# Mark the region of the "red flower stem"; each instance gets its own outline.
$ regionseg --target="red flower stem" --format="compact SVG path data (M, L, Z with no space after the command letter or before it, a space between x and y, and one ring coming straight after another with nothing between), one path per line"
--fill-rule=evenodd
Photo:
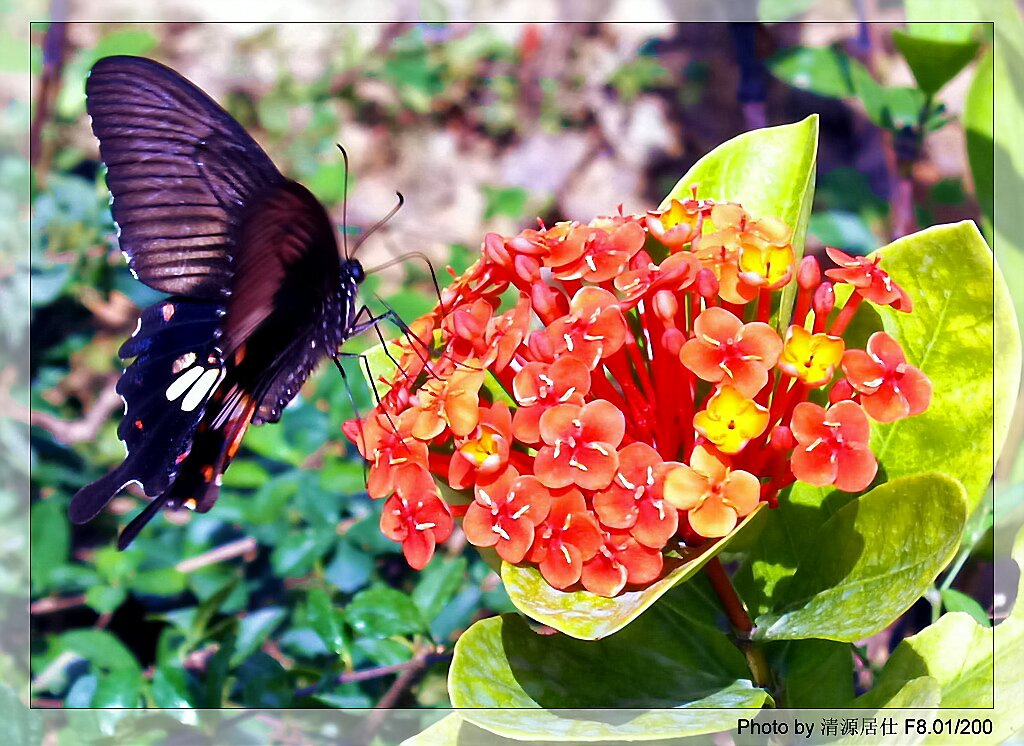
M614 354L605 359L605 365L612 374L622 390L624 395L637 423L649 432L651 424L649 418L651 404L637 386L624 351L620 349Z
M759 292L756 320L764 323L768 323L770 319L771 309L771 298L772 294L770 290L762 289Z
M834 336L841 336L852 319L863 299L861 295L855 292L849 299L832 324L827 331Z
M745 312L746 304L741 304L728 302L723 300L721 303L722 308L728 311L740 319L743 320L745 316Z
M763 651L749 639L754 627L752 621L718 557L714 557L704 566L704 570L712 586L719 598L737 639L737 645L744 654L755 685L764 688L771 688L772 675Z
M523 452L514 449L509 451L509 464L516 468L520 475L526 475L533 474L533 468L534 458Z
M451 454L446 454L433 451L428 451L428 468L430 472L447 481L450 470Z
M791 320L791 325L804 326L811 306L811 302L814 290L801 288L798 291L795 308Z
M635 338L631 334L627 334L626 341L626 351L634 369L636 370L638 379L643 390L646 401L653 402L654 398L654 390L647 362L644 357Z
M673 407L663 405L673 399L664 397L669 393L667 383L670 377L666 372L666 367L668 354L662 345L666 325L653 314L649 303L645 303L641 316L642 325L647 331L650 339L651 369L653 390L648 396L647 400L654 408L656 434L654 444L662 458L671 459L677 445L677 438L673 437L671 411Z

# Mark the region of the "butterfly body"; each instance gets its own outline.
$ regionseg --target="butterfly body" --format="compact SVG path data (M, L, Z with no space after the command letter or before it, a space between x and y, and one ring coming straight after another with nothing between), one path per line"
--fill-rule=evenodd
M74 495L68 512L76 524L92 519L125 485L136 481L154 501L123 532L118 546L125 547L161 507L188 507L204 512L214 504L220 480L250 423L276 422L316 365L327 356L336 357L343 341L361 329L356 293L364 273L357 260L340 257L333 227L324 208L305 187L282 176L244 129L208 96L171 69L145 58L109 57L97 61L86 84L87 106L104 160L120 244L135 278L170 296L143 311L136 332L119 350L122 358L134 358L117 384L126 408L118 433L128 449L124 463Z

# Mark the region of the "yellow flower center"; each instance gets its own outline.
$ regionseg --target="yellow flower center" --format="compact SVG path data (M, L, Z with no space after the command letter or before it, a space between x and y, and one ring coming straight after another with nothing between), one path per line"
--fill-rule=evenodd
M809 386L821 386L827 384L831 379L836 366L840 363L845 349L845 344L841 338L822 333L812 334L802 327L794 325L789 328L778 365L788 374L799 379Z
M746 398L731 386L722 386L709 400L706 409L696 414L693 421L694 427L724 453L737 454L750 439L759 435L764 431L768 423L768 410L751 399Z

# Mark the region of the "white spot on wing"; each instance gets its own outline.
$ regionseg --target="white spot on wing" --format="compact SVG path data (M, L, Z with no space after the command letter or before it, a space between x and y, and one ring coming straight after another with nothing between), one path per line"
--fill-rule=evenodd
M200 366L195 366L182 373L167 389L165 394L168 401L174 401L180 397L184 392L204 374L204 369Z
M191 412L202 403L218 382L222 371L219 369L210 369L205 371L191 388L182 400L181 407L182 411Z

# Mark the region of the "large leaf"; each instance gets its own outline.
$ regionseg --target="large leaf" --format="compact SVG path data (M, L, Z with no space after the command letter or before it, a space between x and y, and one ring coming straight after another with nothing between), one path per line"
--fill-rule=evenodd
M893 42L905 59L922 91L928 95L934 95L973 60L979 48L979 43L970 38L971 24L936 24L912 23L906 32L899 30L893 31Z
M909 293L913 301L913 313L901 313L887 307L878 309L885 330L900 342L910 363L922 369L933 382L933 399L926 413L892 423L873 425L871 446L889 478L938 470L958 478L967 490L969 512L977 505L990 478L993 459L1005 439L1020 378L1021 342L1006 284L1000 272L994 272L992 254L974 223L967 220L956 224L935 226L898 240L876 252L883 257L882 267Z
M911 680L924 676L933 677L941 686L940 707L991 707L993 675L992 644L992 629L981 626L966 613L949 613L921 632L900 642L875 682L875 687L880 690L897 690Z
M793 639L820 638L852 643L880 631L910 607L926 590L954 554L966 520L963 488L957 481L940 473L901 478L888 482L845 504L816 533L804 536L807 546L792 575L774 588L774 609L756 617L754 639Z
M990 48L978 64L964 105L963 122L967 151L973 179L975 195L979 204L986 236L991 240L992 235L994 170L993 95L994 90L993 73L993 53Z
M684 587L627 628L601 641L581 641L562 635L535 634L520 615L506 615L477 622L458 640L449 676L449 694L455 708L527 708L514 712L462 710L464 718L500 735L518 738L543 737L574 742L619 739L649 740L712 732L735 725L737 712L705 710L699 708L759 708L769 700L766 692L751 685L743 656L717 628L683 615L692 592ZM679 708L675 711L643 713L611 723L562 717L546 708Z
M814 191L818 130L818 117L813 115L797 123L751 131L727 141L704 156L679 180L662 203L661 208L667 207L671 199L689 199L691 187L697 184L699 197L741 203L755 218L770 217L778 218L793 228L793 246L796 263L801 260ZM779 322L782 326L795 299L796 284L791 282L783 292Z
M561 591L550 586L535 567L517 566L502 562L501 575L510 599L517 608L525 614L566 634L579 639L592 640L603 638L619 630L631 622L674 587L691 577L712 558L728 546L732 539L751 522L758 511L754 512L725 537L684 559L663 578L641 590L628 591L611 598L600 596L583 590Z
M782 690L778 705L788 709L833 708L845 706L854 696L853 650L850 644L818 639L780 641L766 645L766 652L769 664L779 680Z

